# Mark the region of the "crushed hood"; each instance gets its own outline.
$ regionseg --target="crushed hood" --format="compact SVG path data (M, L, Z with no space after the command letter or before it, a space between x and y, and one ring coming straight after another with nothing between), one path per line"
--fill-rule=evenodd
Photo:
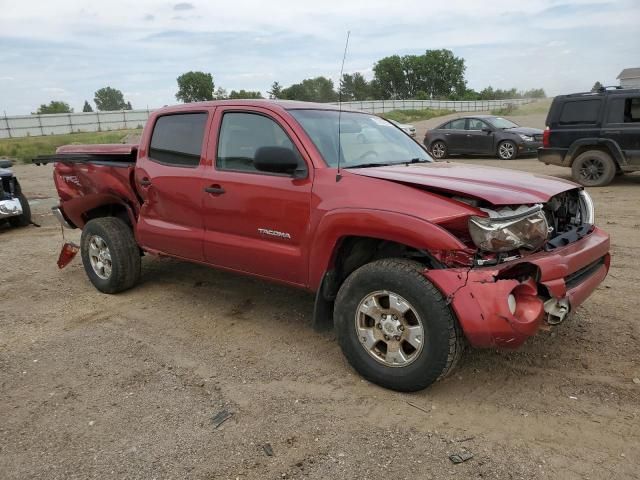
M579 187L579 185L563 179L500 168L448 162L436 162L422 164L375 167L347 170L353 174L387 180L414 186L424 187L429 190L482 199L494 205L504 205L544 203L557 194Z

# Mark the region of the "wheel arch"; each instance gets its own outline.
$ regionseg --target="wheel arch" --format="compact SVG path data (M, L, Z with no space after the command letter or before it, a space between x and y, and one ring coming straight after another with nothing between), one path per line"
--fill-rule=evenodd
M118 196L107 194L98 194L87 197L79 197L63 203L62 207L66 216L79 228L83 228L86 223L94 218L107 217L115 217L120 218L132 228L137 224L137 217L132 207L125 202Z
M623 166L627 166L627 163L623 153L618 144L614 141L610 139L600 138L588 138L586 139L581 139L573 142L565 156L565 164L570 167L572 166L576 158L583 153L590 150L597 150L602 151L610 155L615 162L618 170Z
M414 259L424 264L426 268L443 268L432 252L439 251L464 250L466 246L442 227L420 218L394 212L361 209L355 210L348 209L331 212L324 217L316 231L315 240L310 252L309 287L316 292L316 301L314 309L314 325L317 330L325 330L331 326L333 311L333 300L344 280L356 269L373 260L396 257Z

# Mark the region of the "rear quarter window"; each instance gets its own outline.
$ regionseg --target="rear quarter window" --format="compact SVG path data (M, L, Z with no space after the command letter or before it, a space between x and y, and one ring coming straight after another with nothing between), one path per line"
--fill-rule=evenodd
M186 114L175 114L159 117L154 125L149 152L149 158L160 163L184 167L194 167L199 164L203 146L204 132L207 119L207 113L190 113Z
M565 102L561 109L559 119L559 124L563 125L582 124L594 124L598 122L599 114L602 103L602 99L590 99L571 101Z

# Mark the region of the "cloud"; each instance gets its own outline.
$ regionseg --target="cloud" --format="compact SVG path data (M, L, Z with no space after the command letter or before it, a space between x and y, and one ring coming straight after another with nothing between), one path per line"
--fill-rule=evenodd
M186 2L182 2L174 5L173 10L178 11L182 11L191 10L195 8L193 4Z
M111 0L108 10L81 0L58 0L54 2L24 0L3 6L0 22L1 109L10 113L27 113L61 93L77 109L100 88L107 85L140 95L131 96L134 108L175 103L176 77L190 69L212 72L217 87L266 91L274 80L285 86L319 74L338 80L346 30L352 31L344 72L360 71L370 79L374 62L391 54L421 54L427 49L448 48L466 60L468 86L479 89L491 84L494 88L523 88L542 87L553 94L589 89L596 80L612 85L622 68L637 66L637 25L640 20L640 3L635 0L620 0L608 4L600 0L495 0L489 3L472 0L451 0L425 5L424 0L398 0L391 6L387 0L324 0L321 4L288 0L268 3L261 0L235 0L231 2L207 2L200 0L163 4L153 0ZM55 79L55 87L43 83L43 79ZM64 92L47 91L43 88L61 88Z

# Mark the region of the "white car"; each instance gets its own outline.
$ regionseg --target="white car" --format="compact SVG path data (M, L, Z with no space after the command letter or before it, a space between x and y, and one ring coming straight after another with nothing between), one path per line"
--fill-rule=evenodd
M410 124L403 124L399 122L392 120L388 120L409 135L412 137L416 137L416 130L414 126Z

